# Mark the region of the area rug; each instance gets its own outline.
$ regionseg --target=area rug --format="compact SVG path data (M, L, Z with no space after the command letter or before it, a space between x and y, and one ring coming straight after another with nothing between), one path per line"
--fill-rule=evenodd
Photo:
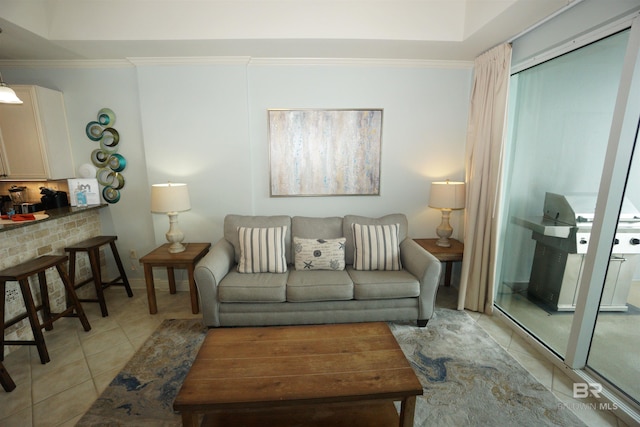
M424 395L417 398L414 426L475 426L498 425L539 426L584 426L582 422L502 348L465 312L438 308L426 328L418 328L410 324L388 323L392 331L423 385ZM76 426L181 426L181 417L172 411L172 403L204 338L206 331L199 320L165 320L116 377Z

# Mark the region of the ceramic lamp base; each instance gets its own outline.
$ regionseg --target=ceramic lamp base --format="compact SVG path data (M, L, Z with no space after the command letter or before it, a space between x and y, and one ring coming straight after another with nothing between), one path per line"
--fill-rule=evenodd
M449 237L451 237L453 230L449 222L450 214L452 209L441 209L442 213L442 219L441 224L437 227L436 232L439 238L435 245L442 247L450 247Z
M169 253L178 253L182 252L186 249L182 242L184 239L184 234L179 230L177 225L178 223L178 212L170 212L166 214L169 216L170 226L169 230L166 234L167 241L171 243L168 250Z

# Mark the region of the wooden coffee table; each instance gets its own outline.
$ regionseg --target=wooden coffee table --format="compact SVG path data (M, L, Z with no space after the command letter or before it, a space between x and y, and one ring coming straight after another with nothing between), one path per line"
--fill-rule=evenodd
M412 426L417 396L423 393L421 384L385 322L370 323L277 327L215 329L210 330L173 404L173 408L181 413L184 426L200 426L200 415L205 414L202 425L283 426L299 425L326 426ZM401 401L400 416L396 410L393 401Z

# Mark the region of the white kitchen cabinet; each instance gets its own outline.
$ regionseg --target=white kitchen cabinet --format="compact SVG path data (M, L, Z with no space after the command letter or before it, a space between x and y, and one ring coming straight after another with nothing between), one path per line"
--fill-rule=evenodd
M33 85L12 85L11 87L24 104L0 104L0 179L10 180L49 179L63 179L75 177L75 173L63 97L61 92Z

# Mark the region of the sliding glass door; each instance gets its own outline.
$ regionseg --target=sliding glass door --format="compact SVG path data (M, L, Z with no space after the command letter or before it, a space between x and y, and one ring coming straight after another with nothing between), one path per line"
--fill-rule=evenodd
M580 197L593 202L587 209L593 218L596 197L600 181L628 37L625 31L512 76L510 99L511 105L508 174L503 258L500 279L497 289L496 304L562 357L565 353L574 312L584 252L576 240L576 218L570 210L583 208L566 204L567 212L560 215L566 222L544 224L545 203L560 204L554 199Z
M640 208L640 166L637 150L633 157L632 167L629 172L624 196L625 204L616 231L615 239L618 243L613 246L610 264L607 273L605 286L601 298L601 304L615 305L620 310L612 311L602 311L598 313L587 360L588 367L608 382L613 384L635 401L640 403L640 317L640 253L635 249L640 247L640 218L635 220L624 217L624 211L633 207Z
M640 160L631 165L640 117L640 71L636 59L640 43L640 28L627 28L513 75L511 81L508 133L505 155L503 206L495 303L496 307L564 361L568 367L587 370L622 392L630 402L640 403L640 327L640 164Z

